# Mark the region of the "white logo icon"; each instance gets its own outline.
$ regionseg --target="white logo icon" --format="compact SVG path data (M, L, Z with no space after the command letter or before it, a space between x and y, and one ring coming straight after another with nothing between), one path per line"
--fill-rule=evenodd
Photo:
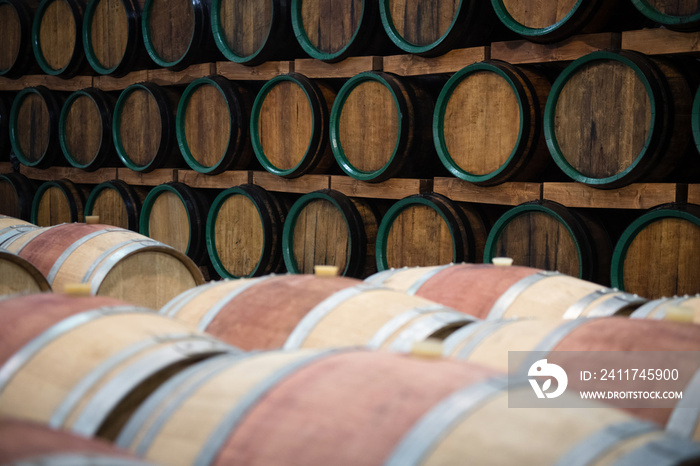
M536 379L530 378L529 381L538 398L555 398L560 396L565 390L568 384L568 377L565 371L559 365L547 363L547 359L542 359L535 362L530 368L528 372L528 377L549 377L544 383L541 388ZM553 392L547 394L547 390L551 387L553 377L557 382L557 389Z

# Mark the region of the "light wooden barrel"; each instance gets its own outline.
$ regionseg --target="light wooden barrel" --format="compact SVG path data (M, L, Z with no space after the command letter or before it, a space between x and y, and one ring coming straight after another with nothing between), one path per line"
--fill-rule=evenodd
M568 275L608 285L613 244L608 233L597 218L583 212L567 208L557 203L545 200L529 202L511 209L498 219L489 233L484 253L484 262L489 263L495 257L511 257L515 264L549 270L555 270Z
M143 188L131 186L120 180L112 180L97 185L91 192L85 204L85 216L97 216L101 224L110 225L138 232L142 201L147 196Z
M543 134L542 117L551 85L540 72L495 60L490 60L467 66L452 76L441 92L436 107L433 123L433 140L440 159L445 167L456 177L478 185L488 186L508 181L535 181L551 160Z
M378 231L376 252L377 266L380 271L390 268L437 265L453 262L472 261L481 261L487 230L481 215L472 207L465 204L458 204L439 194L432 193L410 196L395 203L383 217Z
M25 1L21 0L0 0L0 40L4 44L0 52L0 76L11 78L17 78L30 71L34 71L37 67L32 54L31 36L34 11L38 5L38 0Z
M431 171L434 154L430 128L430 116L434 111L435 97L429 90L429 83L412 78L405 78L389 73L371 71L359 74L347 81L340 90L334 102L331 114L330 127L331 146L337 163L346 174L362 181L379 182L398 176L424 176Z
M13 253L0 249L0 295L25 294L30 294L51 291L51 288L46 279L31 263Z
M19 173L9 173L0 175L0 215L7 215L7 216L29 220L31 215L31 207L35 191L35 187L32 181Z
M43 86L24 88L16 95L11 108L9 124L11 145L14 153L21 163L29 167L44 168L54 165L64 165L58 135L58 125L62 105L65 98L64 93L49 90Z
M101 75L124 76L129 72L142 67L150 62L144 49L141 34L141 12L142 0L89 0L85 9L81 32L83 36L85 53L88 62L94 71Z
M319 80L313 81L298 73L277 76L268 81L259 92L254 102L250 124L252 142L256 157L265 170L279 176L294 178L306 173L323 173L333 165L333 158L328 139L329 116L336 93L325 83Z
M700 252L700 206L690 205L665 205L647 212L629 225L620 238L613 253L611 277L613 286L654 299L669 296L700 293L700 263L695 259L696 253Z
M494 28L498 22L488 2L477 2L461 0L420 0L416 1L400 0L378 0L383 28L392 41L405 52L426 56L438 56L457 48L462 48L489 43Z
M675 433L691 439L700 440L699 418L696 411L684 411L688 406L697 405L700 399L697 389L700 373L695 374L698 368L686 365L688 358L677 357L671 352L697 352L700 348L700 327L692 325L617 317L592 319L581 319L564 323L559 320L538 319L534 320L504 320L492 322L478 322L455 332L444 341L444 354L459 359L505 371L516 371L518 362L525 371L536 360L553 356L551 352L562 352L563 360L574 362L579 358L595 362L599 357L601 364L615 365L614 361L619 361L613 352L629 352L627 361L635 361L634 352L640 352L638 364L654 360L657 365L661 360L646 352L669 352L668 364L683 374L678 380L682 383L686 382L683 398L672 407L664 408L632 408L611 400L605 402L621 407L639 417L664 425ZM593 386L577 377L570 377L568 388L575 392L579 390L600 390L606 388L605 384ZM600 352L602 354L585 356L576 354L583 351ZM664 389L659 385L648 390Z
M112 121L114 106L116 100L112 95L95 88L89 88L74 92L66 100L60 113L58 135L63 155L71 166L88 171L92 171L104 166L117 166L117 161L112 138Z
M134 410L155 388L192 363L220 353L239 351L204 334L191 331L184 325L156 314L149 309L103 299L44 294L1 300L3 341L7 342L2 355L5 363L0 370L0 414L44 423L52 427L66 429L81 435L112 439Z
M381 272L367 279L368 283L387 287L419 296L453 308L481 319L496 320L506 318L533 318L572 319L582 317L594 317L628 314L647 301L643 298L555 272L547 272L533 268L516 266L505 267L482 264L451 264L446 266L397 269Z
M699 447L691 442L665 436L657 426L639 421L621 412L592 402L583 404L589 409L548 409L545 416L540 408L508 409L508 380L481 367L452 360L430 360L394 354L341 350L322 352L271 352L244 357L224 356L193 366L187 374L159 389L120 434L116 444L150 460L176 465L183 464L309 465L314 464L354 465L361 464L557 464L571 464L582 450L593 460L626 460L632 465L639 456L656 464L676 464L699 457ZM524 380L509 392L533 390ZM182 431L190 432L194 421L199 429L183 438Z
M32 44L35 59L44 73L65 78L70 78L87 69L82 37L82 24L86 4L86 0L41 0L35 12L32 29Z
M176 143L176 113L179 96L175 91L147 82L130 85L122 92L115 106L112 124L112 136L118 156L126 167L134 171L148 172L161 167L174 167L183 164Z
M245 184L221 192L213 202L208 214L206 226L206 243L211 263L222 278L238 278L259 276L281 271L284 266L282 250L282 236L285 219L289 208L281 195L270 193L257 185Z
M84 216L85 194L84 190L67 179L48 181L39 186L36 192L32 206L31 218L31 222L41 227L45 227L67 223L84 221Z
M630 318L650 319L659 320L681 321L689 323L700 324L700 295L687 296L681 296L662 298L650 301L637 309L630 316Z
M287 270L291 273L312 273L315 265L328 265L337 266L341 275L359 278L368 276L376 271L376 262L374 257L375 243L377 235L378 217L373 207L364 200L348 197L337 191L331 190L320 190L302 196L293 204L285 221L282 240L284 259Z
M341 277L324 277L285 275L233 281L214 282L183 293L162 308L160 312L244 350L322 348L365 345L371 348L407 352L411 350L412 345L430 338L443 339L455 330L474 321L472 317L427 300L385 288L371 286Z
M53 289L60 291L68 284L77 283L89 284L92 295L109 296L157 309L179 294L204 282L201 272L191 260L177 250L133 232L105 225L67 224L31 231L15 237L4 244L4 248L19 255L33 264L46 276Z
M99 464L105 466L148 466L152 464L137 458L101 439L89 439L62 431L49 428L38 423L8 418L3 418L0 422L0 464L19 464L28 466L51 465L63 465L86 466Z
M696 31L700 30L700 3L696 0L684 0L676 2L668 2L661 0L632 0L632 4L646 17L655 22L669 29L686 32Z
M154 187L143 202L140 218L140 233L155 240L166 244L185 254L197 263L201 263L207 253L205 241L206 233L206 219L210 204L201 192L178 182L171 182Z
M0 248L6 249L6 244L16 237L21 235L25 232L32 230L38 229L38 227L29 222L13 217L0 214Z
M211 0L211 26L215 42L219 50L228 60L248 65L258 65L266 61L298 58L302 56L302 52L292 30L290 8L291 0Z
M176 132L180 150L187 164L195 171L213 175L231 169L246 169L254 157L250 141L249 118L253 100L248 89L221 76L214 75L194 80L184 91L178 106L176 125Z
M638 181L660 181L676 170L687 163L684 159L691 143L690 116L694 88L671 62L654 59L633 51L599 51L586 55L570 64L554 83L547 102L544 121L546 138L552 158L565 174L576 181L603 188L616 188Z

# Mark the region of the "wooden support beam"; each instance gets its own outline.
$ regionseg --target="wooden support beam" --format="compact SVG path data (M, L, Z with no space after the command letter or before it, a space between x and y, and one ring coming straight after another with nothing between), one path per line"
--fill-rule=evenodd
M441 194L455 201L462 202L470 202L486 204L509 205L518 205L525 202L542 199L542 183L511 182L489 187L483 187L455 178L435 178L434 183L434 192Z

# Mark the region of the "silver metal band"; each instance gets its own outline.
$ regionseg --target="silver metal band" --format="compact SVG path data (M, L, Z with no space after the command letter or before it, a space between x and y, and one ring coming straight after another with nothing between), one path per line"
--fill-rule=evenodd
M65 249L54 263L47 275L47 281L52 285L59 270L67 258L71 255L79 248L87 242L94 238L111 232L120 231L117 229L103 229L91 233L80 238Z
M19 460L11 463L7 463L7 466L155 466L154 463L149 462L135 458L122 457L116 456L111 457L103 454L87 453L82 454L72 453L65 453L63 454L55 454L43 456L38 456Z
M17 234L5 240L3 244L3 248L9 248L16 241L23 238L23 234ZM25 247L33 241L37 237L35 237L30 240L26 242L20 248L15 251L15 254L19 255ZM47 229L38 226L37 230L45 230ZM29 229L21 233L26 233L29 231L35 229Z
M633 294L621 292L618 290L617 294L602 302L588 313L588 317L608 317L619 313L631 307L636 307L647 302L647 299L638 296Z
M678 401L666 425L666 430L684 438L693 439L696 430L697 430L700 419L700 370L698 370L683 391L683 398Z
M517 320L504 320L500 321L484 321L468 326L470 327L475 326L472 333L473 337L468 343L461 348L458 354L454 357L458 359L468 359L473 351L488 337L502 328L516 321Z
M441 266L437 267L430 271L426 273L413 283L407 291L408 294L415 295L422 286L436 275L446 269L455 265L451 263Z
M93 295L97 295L102 282L110 271L123 259L135 252L141 249L154 246L161 247L166 251L169 247L161 243L153 240L148 239L135 243L130 244L119 250L113 254L100 265L96 270L91 280L89 279L84 282L86 283L91 282L91 291Z
M393 351L402 352L410 352L414 343L425 340L438 331L448 326L458 325L456 324L466 325L476 321L473 317L451 310L445 310L431 314L419 320L410 326L399 335L391 344L389 349Z
M39 228L32 225L16 225L0 230L0 247L5 248L11 244L9 241L7 245L3 244L9 240L18 236L28 231L33 230Z
M197 325L198 330L205 331L220 312L234 299L245 291L254 286L273 277L272 275L266 276L250 280L249 282L231 291L210 308Z
M655 310L659 309L651 319L658 320L663 320L666 316L665 307L674 307L680 305L690 297L688 296L682 296L684 297L664 298L651 301L648 302L637 309L630 315L630 318L648 319ZM664 307L661 309L658 307Z
M397 316L390 320L381 327L370 340L367 346L372 349L378 349L385 343L388 338L406 324L415 318L428 313L437 311L441 309L445 309L444 306L436 304L434 305L425 307L410 309Z
M86 283L89 281L89 277L93 274L95 269L108 257L116 251L130 244L143 241L143 238L136 238L123 242L111 247L106 250L92 262L89 268L88 268L81 281L81 283Z
M217 286L220 286L224 283L228 282L228 280L223 281L215 281L195 287L184 292L175 297L163 306L158 312L160 314L169 317L174 317L193 299L208 290Z
M387 280L394 275L399 272L406 269L408 267L401 269L391 268L374 274L365 279L365 282L377 286L383 286L386 280Z
M282 349L289 350L301 348L306 339L320 321L336 308L339 304L363 293L373 290L380 290L384 288L369 284L362 284L344 289L335 293L318 304L309 312L305 315L289 336Z
M694 464L700 457L700 444L680 438L669 436L664 437L647 443L637 449L617 460L614 464L616 466L676 466L682 464ZM692 460L696 461L689 463Z
M576 328L588 322L588 319L573 319L575 320L564 321L537 343L535 347L531 350L518 369L522 376L526 376L529 369L535 362L542 358L542 353L547 353L552 352L559 343Z
M580 317L586 308L592 304L593 302L607 294L618 292L610 288L601 288L591 293L590 293L577 301L566 310L562 317L564 319L576 319Z
M496 302L485 319L488 320L498 320L502 319L509 307L513 304L520 294L539 281L549 277L563 275L555 271L553 272L543 271L524 278L512 285Z
M443 356L450 356L461 343L475 333L479 329L483 322L484 321L476 321L476 322L458 329L446 338L443 342Z

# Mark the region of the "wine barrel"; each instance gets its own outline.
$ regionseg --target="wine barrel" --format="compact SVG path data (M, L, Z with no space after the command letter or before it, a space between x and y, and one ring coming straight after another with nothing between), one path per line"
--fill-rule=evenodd
M211 26L215 42L219 50L228 60L250 66L273 60L287 60L301 57L302 53L291 26L290 4L292 0L211 0Z
M112 180L97 185L91 192L85 204L85 216L97 216L101 224L110 225L138 232L142 201L146 196L143 188L131 186L120 180Z
M84 222L85 193L83 189L65 178L60 180L48 181L39 186L36 192L32 206L31 222L41 227L44 227L73 222Z
M38 4L38 0L0 0L0 40L3 44L0 54L0 76L13 79L18 78L37 67L32 53L31 36L34 11Z
M12 101L12 94L1 92L0 95L0 161L10 161L11 144L10 139L9 124ZM0 4L0 14L2 14L2 4Z
M383 28L392 41L402 50L408 53L431 57L444 54L453 49L489 44L494 29L498 22L487 2L468 0L421 0L417 1L399 0L378 0Z
M1 300L4 348L1 356L4 364L0 370L0 414L44 423L55 428L61 428L86 436L100 436L110 440L134 410L153 390L193 362L221 353L237 353L241 351L201 333L191 331L184 325L156 314L151 310L104 298L42 294Z
M87 60L94 71L99 74L120 77L137 68L141 68L150 62L144 49L141 34L141 3L137 0L89 0L85 10L82 31L85 53Z
M585 409L548 409L545 417L540 409L508 409L508 396L533 389L522 379L509 388L506 378L479 366L448 360L430 360L389 353L342 350L322 352L272 352L241 357L225 356L195 365L183 376L159 389L149 403L143 405L121 433L116 444L150 460L170 464L242 464L253 465L286 464L291 465L332 464L341 466L363 464L557 464L573 464L583 447L588 457L602 461L620 458L634 464L639 455L655 464L677 464L700 456L699 447L690 441L665 436L659 427L639 421L626 414L593 402L584 402ZM193 422L199 427L183 441L180 431L190 430Z
M505 267L482 264L451 264L446 266L397 269L381 272L367 279L367 283L387 287L419 296L453 308L481 319L494 320L516 318L531 318L574 319L580 317L592 317L628 314L647 301L643 298L555 272L547 272L533 268L516 266Z
M424 84L412 78L402 78L393 74L373 71L359 74L347 81L340 90L333 104L330 123L330 137L332 150L338 164L347 175L363 181L380 182L395 176L424 176L430 167L434 153L431 137L429 116L433 113L435 100Z
M374 255L374 247L377 234L378 216L372 206L365 201L348 197L337 191L324 189L304 195L293 204L285 221L282 240L285 265L289 273L312 273L315 265L330 265L337 266L341 275L359 278L368 276L376 271Z
M486 186L499 184L506 181L536 181L551 160L543 134L542 117L551 85L544 76L535 70L516 66L497 60L489 60L467 66L452 76L441 92L436 107L433 122L433 140L440 159L445 167L456 177L478 185Z
M185 254L198 263L202 262L207 252L205 243L206 231L206 218L209 208L209 203L202 193L181 183L171 182L154 187L143 202L140 218L140 233L151 238L166 244Z
M187 164L195 171L213 175L231 169L246 169L254 157L250 141L249 118L253 100L247 89L221 76L215 75L197 79L190 84L183 93L178 106L176 122L176 132L180 150Z
M81 32L85 7L85 0L42 0L35 12L32 29L32 44L35 59L44 73L65 78L70 78L80 73L87 68Z
M323 81L313 81L298 73L277 76L268 81L259 92L254 102L250 124L252 142L256 157L265 170L279 176L294 178L306 173L321 173L329 169L334 162L328 139L329 116L336 93Z
M112 135L117 153L123 164L132 171L149 172L160 167L174 167L180 164L181 157L176 145L176 113L179 96L175 91L158 86L152 83L145 82L131 85L122 92L115 106L112 127Z
M683 164L691 139L690 125L689 121L694 89L678 69L669 62L650 58L637 52L627 51L599 51L586 55L570 64L554 83L547 102L544 121L546 140L553 159L566 175L577 181L601 188L616 188L638 181L661 181Z
M693 105L691 112L691 125L694 143L697 150L700 151L700 87L694 96Z
M661 0L632 0L632 4L646 17L655 22L669 29L685 32L697 31L700 30L700 3L696 0L688 0L677 2L668 2Z
M180 293L203 283L202 274L191 260L173 248L130 231L104 225L84 224L65 224L52 227L35 229L15 237L2 247L29 261L46 276L54 290L62 290L68 285L74 283L89 284L92 295L109 296L157 309Z
M63 93L49 90L42 86L24 88L16 95L11 108L9 125L11 142L14 153L20 162L29 167L44 168L54 165L61 165L66 163L60 157L61 150L58 135L58 126L61 109L65 97Z
M700 294L692 296L672 297L656 299L647 303L640 307L631 314L631 318L680 321L691 322L696 324L700 324Z
M599 31L608 23L614 13L623 2L616 0L568 0L564 2L551 2L543 3L536 0L490 0L498 19L509 29L530 41L539 42L554 42L561 41L576 34L590 33Z
M600 222L594 217L551 201L544 200L528 202L511 209L499 218L489 233L484 253L484 262L489 264L494 257L512 257L515 264L549 270L556 270L564 274L603 284L609 283L609 270L613 245L609 236Z
M0 249L0 295L8 295L20 293L27 294L38 293L52 290L46 279L31 263L13 253Z
M32 181L19 173L9 173L0 175L0 215L5 215L26 220L29 220L31 216L31 209L34 196L36 190Z
M282 242L282 231L289 207L284 203L282 197L268 192L262 188L251 184L245 184L222 191L213 202L208 214L206 226L206 244L212 265L222 278L238 278L259 276L281 271L283 267Z
M128 466L147 466L152 465L137 458L101 439L89 439L66 432L53 429L37 423L8 418L3 418L0 422L0 464L6 464L33 466L52 464L77 465Z
M88 171L93 171L103 166L116 166L117 162L112 137L112 117L116 99L112 95L95 88L89 88L74 92L66 99L60 114L58 135L63 154L70 165Z
M395 203L382 219L377 237L376 250L377 266L380 271L389 268L436 265L452 262L473 261L481 261L487 230L481 215L472 207L465 204L458 204L439 194L433 193L409 196Z
M282 275L232 281L214 282L183 293L162 308L160 312L243 350L321 348L365 345L375 349L382 348L398 351L410 351L412 345L428 338L443 339L455 330L474 321L472 317L424 299L385 288L371 286L341 277L316 277L308 275Z
M14 238L28 231L37 229L39 228L29 222L13 217L0 214L0 248L5 249L8 242L9 242Z
M669 296L700 292L700 284L698 280L700 273L700 264L695 258L695 253L700 251L700 206L692 205L671 205L660 206L646 213L629 225L620 238L613 253L611 277L613 286L654 299Z

